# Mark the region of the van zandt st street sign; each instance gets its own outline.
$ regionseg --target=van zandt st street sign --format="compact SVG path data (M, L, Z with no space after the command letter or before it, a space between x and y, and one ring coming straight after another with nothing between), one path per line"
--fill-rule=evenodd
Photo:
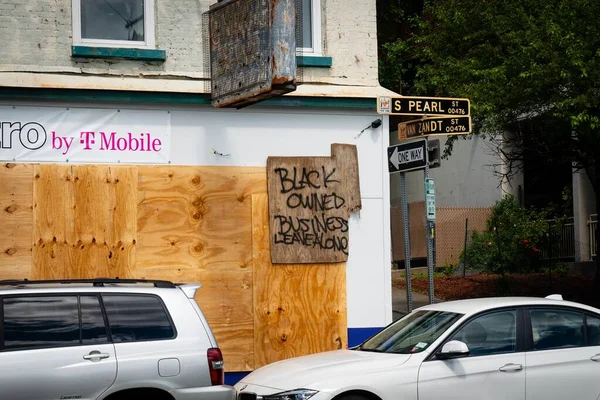
M470 100L466 99L448 98L403 97L379 97L378 102L378 114L406 115L427 115L436 116L440 115L453 116L470 116Z
M430 136L444 135L471 134L471 117L435 117L405 122L398 124L398 137L400 140L423 136Z

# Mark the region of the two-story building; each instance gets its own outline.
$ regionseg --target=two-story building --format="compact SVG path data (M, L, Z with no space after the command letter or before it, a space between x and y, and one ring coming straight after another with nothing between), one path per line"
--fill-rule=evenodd
M391 260L389 178L386 155L389 139L388 117L376 114L377 96L394 95L378 85L375 0L302 0L300 32L302 47L297 52L299 86L295 91L242 109L215 108L211 104L205 15L214 0L58 0L52 1L0 0L0 161L0 223L4 232L0 245L0 279L52 279L110 277L158 279L204 284L196 298L215 332L224 355L228 382L265 364L296 355L340 348L356 343L392 321L390 271ZM329 157L334 143L357 146L361 209L349 216L347 262L331 264L274 265L269 258L266 158L273 156Z

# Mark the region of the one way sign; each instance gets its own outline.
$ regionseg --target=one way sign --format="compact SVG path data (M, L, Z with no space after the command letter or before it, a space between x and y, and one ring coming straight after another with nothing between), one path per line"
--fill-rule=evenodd
M388 147L388 164L390 173L399 172L403 172L421 169L425 167L428 161L427 144L427 139L422 139Z

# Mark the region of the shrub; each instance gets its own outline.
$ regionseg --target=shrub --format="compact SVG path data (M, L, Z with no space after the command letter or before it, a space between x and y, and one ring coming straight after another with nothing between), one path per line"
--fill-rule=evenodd
M548 241L548 236L551 232L545 213L526 209L518 204L513 197L509 196L497 202L494 206L487 222L487 230L483 232L473 232L470 243L467 247L466 253L467 257L467 269L482 269L488 272L501 274L521 272L530 272L538 269L540 264L541 250ZM464 251L460 258L464 264Z

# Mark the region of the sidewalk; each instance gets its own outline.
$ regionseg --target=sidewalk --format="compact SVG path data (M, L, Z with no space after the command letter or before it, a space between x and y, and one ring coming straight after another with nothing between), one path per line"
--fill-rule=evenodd
M408 313L407 293L405 289L400 289L392 286L392 303L393 319L394 321L402 317ZM429 304L429 296L418 293L416 293L413 291L412 296L412 302L413 310L419 307ZM403 271L395 270L392 272L392 276L397 275L403 274ZM435 299L435 303L442 301L438 299Z
M392 288L392 303L393 319L394 321L402 317L407 314L408 307L407 298L407 293L405 289ZM429 300L428 296L421 294L413 292L412 296L412 300L413 310L419 307L429 304Z

